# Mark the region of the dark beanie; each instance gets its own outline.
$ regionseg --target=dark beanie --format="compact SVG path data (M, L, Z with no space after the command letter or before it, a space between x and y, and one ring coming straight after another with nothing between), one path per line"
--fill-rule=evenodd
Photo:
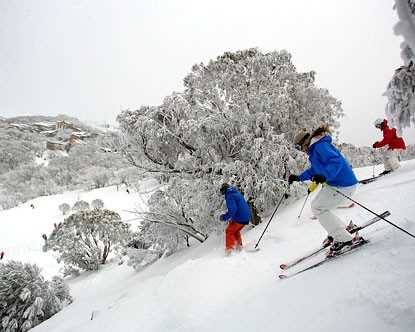
M222 195L224 195L226 191L229 187L229 184L227 183L223 183L220 188L220 191Z

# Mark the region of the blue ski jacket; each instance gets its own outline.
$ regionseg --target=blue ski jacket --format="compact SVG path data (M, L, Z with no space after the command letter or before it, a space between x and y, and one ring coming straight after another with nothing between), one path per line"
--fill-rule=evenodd
M332 143L332 139L330 135L326 135L315 142L311 144L307 152L309 156L311 167L307 169L302 173L299 176L300 181L310 180L316 174L325 175L327 184L332 186L345 187L355 185L358 181L351 167L348 162L337 148Z
M251 211L249 206L247 202L241 193L234 187L229 186L225 193L225 198L228 211L223 216L224 221L232 220L238 223L243 224L248 224L251 218Z

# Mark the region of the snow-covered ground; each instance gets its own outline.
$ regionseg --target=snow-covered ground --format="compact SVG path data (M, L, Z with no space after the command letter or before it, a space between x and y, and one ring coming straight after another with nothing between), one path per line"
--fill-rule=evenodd
M41 250L44 242L41 234L49 234L53 229L53 224L61 222L68 216L63 216L61 211L59 211L58 206L63 203L68 203L71 207L77 200L84 200L90 203L95 199L101 199L104 203L104 207L114 211L120 214L122 220L128 221L134 229L138 222L137 216L129 212L134 210L143 211L146 207L146 200L150 194L149 189L158 186L154 180L147 180L142 183L143 190L138 193L133 191L128 195L124 186L119 186L118 191L116 186L107 187L90 191L73 191L62 194L40 197L29 201L14 208L8 210L0 211L0 251L5 251L5 260L10 259L19 260L25 262L36 262L43 270L43 274L48 278L59 273L62 267L56 260L50 252L45 253ZM33 203L34 208L30 207Z
M280 273L279 264L318 246L325 236L321 226L312 219L308 203L301 219L296 218L303 202L299 200L276 214L262 241L258 252L242 252L225 258L223 250L223 238L212 236L204 243L159 261L142 272L136 272L126 265L107 264L100 272L86 273L68 282L75 302L33 330L46 332L85 331L91 332L116 331L288 331L350 332L358 331L397 332L415 331L415 240L383 221L377 223L361 234L372 241L357 252L340 258L291 279L279 280L276 276ZM36 262L49 274L58 269L50 255L41 252L41 234L49 232L53 223L62 219L57 207L62 202L72 203L79 198L89 201L101 197L107 207L121 213L124 220L132 217L123 210L142 209L146 207L138 194L128 195L111 187L86 193L73 193L39 198L9 211L0 211L0 247L5 249L7 257ZM404 162L398 171L370 184L361 186L354 198L377 212L390 210L392 214L388 219L415 234L415 161ZM346 222L351 219L356 223L371 218L370 214L358 207L337 210ZM255 243L265 227L265 222L254 229L244 232L244 239L249 244ZM356 170L361 178L369 177L373 170L369 168ZM32 202L36 209L29 208Z

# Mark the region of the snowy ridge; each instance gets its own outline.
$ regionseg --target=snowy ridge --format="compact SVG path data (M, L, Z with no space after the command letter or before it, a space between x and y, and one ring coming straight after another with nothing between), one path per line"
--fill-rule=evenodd
M212 236L204 243L161 260L138 274L126 265L108 265L97 273L86 273L68 282L75 302L33 330L47 332L86 331L90 332L117 331L291 331L347 332L354 331L399 332L414 331L415 322L415 267L414 262L415 240L383 222L379 222L362 233L371 240L371 244L355 253L288 280L278 281L279 264L311 249L320 244L325 235L320 225L311 219L309 202L300 221L296 217L304 201L300 200L277 213L260 245L261 251L254 253L244 252L224 257L222 236ZM372 183L360 187L354 198L377 212L389 209L392 214L390 220L415 234L415 161L407 161L399 170ZM33 242L54 221L37 215L27 207L33 201L37 210L52 210L50 200L56 201L56 211L48 212L58 214L57 206L64 194L31 201L18 208L0 212L1 227L0 246L5 244L8 251L18 247L27 248L26 259L33 260L47 268L50 262L40 260L34 253L39 244ZM102 198L107 207L119 210L146 207L134 196L115 192L115 188L106 188L99 192L84 193L82 199ZM365 210L356 207L337 211L347 223L351 218L356 224L371 217ZM265 227L265 223L244 233L245 243L255 243ZM357 170L361 179L372 174L372 167ZM24 236L13 228L29 227ZM7 248L8 238L12 238L14 247Z

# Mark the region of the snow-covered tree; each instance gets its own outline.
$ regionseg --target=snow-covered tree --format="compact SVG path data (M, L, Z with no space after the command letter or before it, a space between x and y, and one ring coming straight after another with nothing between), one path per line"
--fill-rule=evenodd
M405 64L408 65L410 61L414 61L415 59L414 55L415 49L415 0L395 0L395 8L397 12L399 20L394 29L395 34L402 36L404 40L401 46L401 56Z
M415 66L412 61L408 66L403 66L397 69L387 87L387 91L383 94L389 99L386 107L386 114L392 125L400 131L405 128L415 124Z
M40 154L45 143L39 137L34 134L22 131L12 128L4 128L0 126L0 174L4 173L17 168L22 165L31 163L34 161L36 153Z
M71 215L56 227L48 237L48 248L59 253L59 261L63 261L67 266L87 270L97 270L100 264L105 264L108 256L113 250L117 250L129 242L131 234L129 229L129 225L121 221L120 216L115 212L105 209L96 209L87 211L81 211Z
M374 149L368 146L366 147L357 147L351 144L343 143L338 146L338 147L341 152L345 155L347 159L350 163L353 168L379 164L383 163L383 159L382 152L378 149Z
M391 124L401 131L405 128L415 124L415 70L414 66L415 56L415 4L414 0L395 0L395 7L398 13L399 21L394 28L395 33L402 36L404 40L401 45L401 56L404 62L404 65L395 70L391 80L388 85L384 95L389 99L386 108L386 115Z
M97 167L92 167L89 169L88 176L92 181L94 188L100 188L104 187L109 184L111 178L113 178L113 175L111 171L103 167L95 166Z
M91 207L94 209L102 209L104 206L104 202L100 199L94 199L91 203Z
M0 203L4 208L8 208L17 204L39 196L49 195L55 191L56 187L48 172L46 167L30 164L19 166L18 168L6 173L0 175ZM3 192L9 196L6 201L2 199L1 192ZM9 201L12 206L7 206Z
M15 261L10 261L6 263L0 263L0 317L1 331L10 332L14 332L27 331L39 324L61 310L64 305L72 301L68 288L64 283L63 279L55 276L51 282L44 280L38 266L34 264L23 263Z
M202 197L207 204L217 203L217 207L220 206L219 197L213 197L207 202L206 197L201 196L206 192L202 190L203 182L191 183L184 181L174 180L175 184L171 182L165 191L158 191L153 194L148 202L150 207L149 211L143 213L142 229L146 229L145 234L144 242L156 244L158 250L171 252L182 246L188 245L189 238L201 242L202 242L208 237L208 233L217 226L215 222L208 224L204 221L206 217L213 217L204 215L207 210L201 209Z
M144 179L143 178L142 172L141 172L135 167L127 167L116 171L115 176L117 179L117 183L127 186L139 187L140 181Z
M59 210L63 213L61 214L66 215L70 210L70 205L67 203L63 203L61 204L60 204L58 208L59 208Z
M89 203L83 200L80 200L75 202L72 208L73 211L78 212L88 210L90 208Z
M401 160L408 160L415 159L415 145L413 144L409 145L408 144L406 150L400 151L399 155L401 158Z
M190 74L184 79L185 89L182 93L175 93L165 98L160 106L144 106L135 111L126 110L117 117L123 132L118 148L131 164L143 171L158 175L172 187L164 193L169 196L167 201L176 199L174 194L186 186L192 188L192 183L199 184L192 190L217 194L219 185L225 181L235 183L243 192L255 211L261 213L271 208L287 188L285 180L289 173L298 171L306 162L304 157L292 148L291 139L299 129L316 127L323 122L337 128L337 118L343 114L340 103L325 90L317 88L314 83L314 72L298 73L291 61L291 55L285 51L263 54L255 48L233 53L228 52L207 64L194 65ZM202 194L204 201L198 201L189 194L182 203L185 216L191 215L190 211L197 210L208 217L201 222L205 225L198 230L210 228L206 226L215 223L214 211L208 202L212 197ZM174 178L181 179L178 183ZM166 220L156 216L161 221ZM158 204L156 199L153 204ZM179 209L176 214L181 214Z
M40 156L44 156L45 142L44 137L37 133L31 133L13 128L8 128L8 122L0 121L0 208L10 208L33 198L43 195L48 195L66 191L80 189L91 189L91 187L100 187L114 183L120 183L114 173L120 172L125 168L132 167L117 153L108 153L101 151L102 143L108 144L113 140L113 135L104 134L97 137L92 137L84 140L85 144L74 144L68 154L63 154L59 151L54 152L49 151L47 161L39 163Z

